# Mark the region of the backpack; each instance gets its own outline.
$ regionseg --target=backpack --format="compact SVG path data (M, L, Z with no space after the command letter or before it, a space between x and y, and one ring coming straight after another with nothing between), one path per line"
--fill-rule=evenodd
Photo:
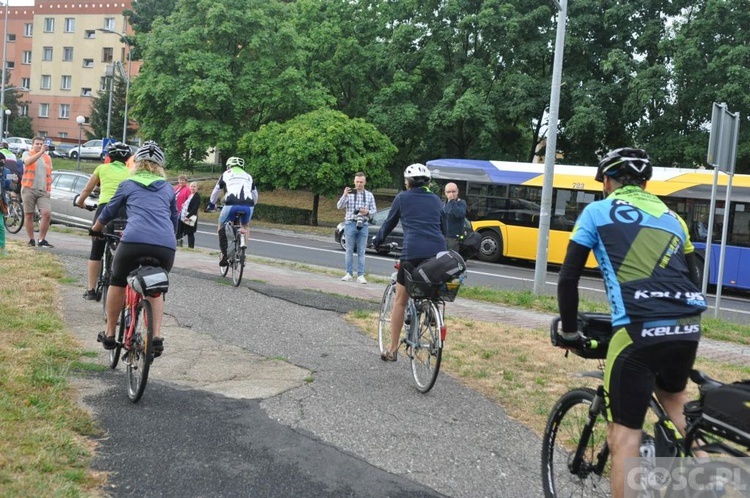
M440 284L456 278L462 277L466 270L466 265L464 260L456 251L442 251L435 256L423 262L411 272L412 280L417 283L434 284Z

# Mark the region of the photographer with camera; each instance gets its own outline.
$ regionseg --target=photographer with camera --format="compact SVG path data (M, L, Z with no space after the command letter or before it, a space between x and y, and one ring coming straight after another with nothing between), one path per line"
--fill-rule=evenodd
M366 177L363 172L357 172L354 179L354 189L348 186L344 188L343 194L337 203L337 209L346 209L345 218L344 234L346 245L346 255L345 259L346 273L341 281L353 281L353 250L357 247L358 271L357 282L363 284L368 283L364 277L365 269L365 252L367 245L369 233L369 220L376 212L375 200L373 194L365 189Z

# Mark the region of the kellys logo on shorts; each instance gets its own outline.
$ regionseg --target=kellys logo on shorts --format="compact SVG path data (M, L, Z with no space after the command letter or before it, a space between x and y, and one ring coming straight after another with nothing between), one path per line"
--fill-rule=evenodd
M641 337L660 337L681 335L694 334L700 333L701 329L701 324L686 324L666 325L651 327L647 326L641 329Z

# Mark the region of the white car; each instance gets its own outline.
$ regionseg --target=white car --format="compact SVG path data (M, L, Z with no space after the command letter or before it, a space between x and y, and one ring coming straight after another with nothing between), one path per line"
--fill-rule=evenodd
M104 160L106 153L103 148L103 140L99 139L89 140L80 146L76 146L70 149L68 155L71 159L75 159L79 157L79 153L82 159L97 159Z
M5 140L8 142L10 150L20 157L21 154L25 151L31 150L33 142L31 139L19 137L9 137Z

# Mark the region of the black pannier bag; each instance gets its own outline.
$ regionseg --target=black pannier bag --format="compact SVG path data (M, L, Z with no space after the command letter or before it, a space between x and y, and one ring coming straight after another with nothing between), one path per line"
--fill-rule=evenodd
M732 384L727 384L717 388L709 390L705 395L703 401L703 413L701 425L704 429L750 448L750 379Z
M155 297L168 291L169 281L168 273L162 267L144 266L131 272L127 279L129 285L137 292L144 296Z
M413 282L432 284L439 284L463 276L466 269L466 265L464 260L456 251L441 251L434 257L423 262L411 272Z

